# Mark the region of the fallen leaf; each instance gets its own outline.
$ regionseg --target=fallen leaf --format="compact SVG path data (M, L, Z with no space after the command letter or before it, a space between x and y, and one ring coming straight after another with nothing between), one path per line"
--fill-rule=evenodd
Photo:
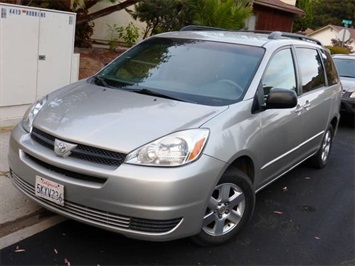
M69 261L65 258L64 259L64 263L68 266L70 266L71 265Z
M17 253L24 252L25 252L25 249L20 249L19 246L16 246L15 252Z

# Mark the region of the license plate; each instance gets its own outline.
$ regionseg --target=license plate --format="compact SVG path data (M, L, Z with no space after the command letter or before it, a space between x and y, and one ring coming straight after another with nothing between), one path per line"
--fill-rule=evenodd
M37 196L46 199L60 205L64 206L64 186L55 182L52 181L36 175L35 194Z

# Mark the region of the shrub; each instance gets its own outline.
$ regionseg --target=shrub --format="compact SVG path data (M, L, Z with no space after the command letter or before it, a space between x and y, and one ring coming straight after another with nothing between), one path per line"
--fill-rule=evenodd
M349 54L349 50L347 48L338 46L326 46L326 48L328 48L330 50L331 54Z
M115 50L121 40L122 40L129 46L130 46L134 45L137 41L139 37L139 28L136 26L131 22L125 27L119 26L115 24L111 25L106 25L109 27L108 31L109 45L109 49L111 50Z

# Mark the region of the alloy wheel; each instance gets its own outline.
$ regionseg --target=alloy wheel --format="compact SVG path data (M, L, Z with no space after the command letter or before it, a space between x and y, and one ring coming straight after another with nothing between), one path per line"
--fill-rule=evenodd
M245 197L242 189L238 186L232 183L222 183L216 187L209 201L208 206L203 222L203 231L212 236L220 236L226 234L232 230L237 226L241 219L244 213L245 209Z
M327 159L328 158L331 146L331 142L332 136L330 130L327 130L326 135L325 133L324 139L322 145L321 158L324 163Z

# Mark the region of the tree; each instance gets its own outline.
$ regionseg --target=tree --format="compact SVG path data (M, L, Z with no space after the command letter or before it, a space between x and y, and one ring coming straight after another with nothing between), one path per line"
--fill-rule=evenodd
M7 2L16 4L41 7L68 11L72 11L77 12L77 18L76 25L89 22L93 20L110 14L114 12L122 10L139 2L145 0L126 0L122 1L116 0L74 0L72 8L65 6L65 1L55 0L5 0L1 1L0 2ZM106 8L90 13L88 10L93 7L100 2L107 2L115 4Z
M91 37L93 33L93 29L94 25L93 20L110 14L114 12L119 11L135 4L139 2L145 0L127 0L123 1L113 0L74 0L72 7L66 6L64 1L54 0L5 0L8 2L14 2L17 4L26 5L59 10L76 12L77 14L76 26L75 41L75 46L80 47L86 47L88 48L92 46L92 42ZM93 7L100 2L104 2L103 1L112 3L113 5L103 9L90 13L89 9Z
M230 29L239 29L245 27L245 21L252 13L252 7L249 0L164 0L145 0L135 5L135 11L130 12L133 18L137 20L138 19L147 24L143 38L144 38L150 35L173 30L178 30L182 27L191 24L219 27Z
M146 0L148 1L143 1L135 5L134 11L127 10L135 20L138 20L146 23L146 27L143 34L143 39L150 35L179 29L188 21L191 22L191 15L190 13L192 5L193 5L191 0Z
M249 0L194 0L196 8L194 11L193 20L194 24L199 25L218 27L228 29L240 29L244 27L246 19L251 16L252 12L252 7L249 3Z
M89 12L89 9L93 7L100 2L105 1L103 0L82 0L84 1L75 0L72 9L77 13L76 28L75 42L75 46L81 47L85 47L89 48L92 46L92 42L91 37L93 33L93 29L94 25L93 20L110 14L114 12L119 11L135 4L139 2L145 0L127 0L123 1L113 0L106 0L114 5L108 7L97 11L92 13Z
M83 5L80 5L78 0L76 0L73 7L74 11L76 11L78 15L76 23L76 25L79 25L93 20L110 14L114 12L122 10L139 2L145 0L130 0L120 1L117 4L118 0L105 0L112 3L116 3L116 4L100 10L92 13L90 13L87 11L98 3L104 1L102 0L85 0L83 1Z
M342 40L341 40L337 38L333 38L332 40L331 38L332 46L332 47L336 49L337 50L342 50L345 52L341 52L346 54L353 53L354 51L352 45L351 47L352 41L353 40L348 40L343 43Z
M351 20L355 23L355 0L318 0L314 2L313 11L314 15L313 20L311 26L314 29L318 29L323 27L329 24L341 26L343 25L342 20L346 19L347 20Z
M301 9L305 12L305 15L299 17L294 20L293 29L294 32L303 31L307 30L306 29L311 27L313 22L314 16L314 0L297 0L296 4L296 8L297 7Z

